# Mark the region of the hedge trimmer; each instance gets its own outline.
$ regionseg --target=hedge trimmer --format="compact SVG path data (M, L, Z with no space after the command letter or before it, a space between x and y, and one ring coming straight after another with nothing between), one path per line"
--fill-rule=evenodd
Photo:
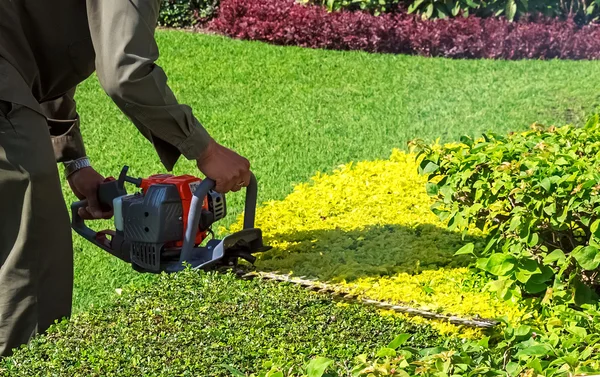
M263 244L262 231L254 226L257 195L257 181L253 174L246 191L243 229L220 240L215 238L211 228L214 223L224 218L227 212L225 196L214 191L215 183L212 179L202 179L189 175L176 176L169 174L157 174L144 179L128 177L128 166L124 166L117 180L111 177L99 186L98 198L104 210L113 209L115 229L96 232L88 227L77 211L87 205L86 199L72 204L72 228L86 240L132 266L135 271L146 273L171 273L181 271L187 267L198 270L233 271L243 280L258 278L272 281L292 283L314 291L331 294L335 297L402 313L433 319L445 320L458 325L487 328L497 325L495 321L480 318L466 319L384 302L360 298L338 289L334 286L311 280L273 273L246 270L237 267L240 258L253 265L256 259L254 254L266 251L272 248ZM125 188L125 182L133 184L140 190L130 195ZM206 241L206 246L199 246ZM209 234L213 237L207 241Z

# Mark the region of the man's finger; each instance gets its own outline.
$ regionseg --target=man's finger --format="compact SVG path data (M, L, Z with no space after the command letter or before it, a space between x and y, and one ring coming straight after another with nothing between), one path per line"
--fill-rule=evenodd
M217 179L216 181L215 179L215 186L214 191L218 192L216 193L224 194L225 192L224 193L225 186L223 185L223 181Z
M92 220L95 218L84 208L79 208L78 211L78 215L84 220Z
M244 187L248 187L250 183L251 177L251 172L248 170L243 173L243 177Z
M95 191L94 194L88 197L87 198L89 206L88 207L88 211L97 219L99 219L103 217L103 212L101 209L98 199Z

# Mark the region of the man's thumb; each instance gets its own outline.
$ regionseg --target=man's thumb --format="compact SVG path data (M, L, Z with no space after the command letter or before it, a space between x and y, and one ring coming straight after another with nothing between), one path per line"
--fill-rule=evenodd
M87 197L88 205L88 211L94 218L98 219L102 218L102 211L96 194L95 192L93 196Z

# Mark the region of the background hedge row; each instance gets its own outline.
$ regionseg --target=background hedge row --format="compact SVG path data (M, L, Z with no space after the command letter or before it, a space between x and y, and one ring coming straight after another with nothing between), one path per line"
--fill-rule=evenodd
M510 21L519 20L532 14L559 19L572 19L579 24L594 22L600 20L600 1L596 0L295 0L302 4L320 6L330 12L343 10L356 11L366 11L371 14L378 15L385 13L402 13L417 14L424 19L442 19L458 17L467 17L471 15L484 18L501 16ZM220 0L163 0L160 25L174 27L186 27L195 25L211 19L216 15Z
M383 53L398 53L437 57L460 58L525 59L597 59L600 55L600 25L578 26L573 20L563 21L548 18L529 21L510 22L499 18L484 19L475 17L428 21L421 20L415 16L404 13L373 16L363 12L343 12L329 13L321 7L306 7L298 4L293 0L222 0L219 15L210 25L213 30L234 38L265 41L275 44L341 50L359 50Z
M566 20L548 16L531 16L512 22L503 17L459 17L425 21L419 16L405 12L388 13L377 16L364 11L351 11L329 12L326 7L301 4L296 0L164 0L160 23L162 26L181 27L191 27L216 32L233 38L262 41L274 44L338 50L357 50L381 53L396 53L449 58L528 59L597 59L600 55L600 25L595 23L580 25L573 17Z

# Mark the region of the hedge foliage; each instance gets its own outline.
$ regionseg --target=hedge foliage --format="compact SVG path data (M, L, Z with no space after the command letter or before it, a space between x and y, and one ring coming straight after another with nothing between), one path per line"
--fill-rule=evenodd
M454 252L470 241L483 245L483 234L474 229L464 241L460 233L446 230L446 224L429 209L434 202L424 189L427 179L417 173L418 164L414 154L394 150L389 159L353 163L341 166L330 174L316 174L309 183L299 184L284 200L267 202L257 210L256 225L262 229L265 240L273 249L259 256L255 264L258 269L318 279L325 282L335 283L345 290L359 296L402 304L448 314L493 318L505 315L515 321L524 315L525 310L516 304L503 302L488 292L483 291L484 284L465 267L472 261L468 256L454 256ZM435 322L433 326L445 333L460 332L466 336L479 333L442 322ZM239 230L243 224L241 219L224 233Z
M333 12L344 10L349 11L365 11L374 15L389 13L405 12L418 15L424 19L444 19L456 17L467 17L471 15L484 18L495 17L503 17L510 21L520 20L532 14L561 19L572 18L581 23L586 23L598 21L600 14L600 9L597 0L449 0L303 0L294 0L299 3L307 5L315 5ZM160 15L160 25L174 27L186 27L193 26L200 21L208 21L216 15L220 0L162 0L162 7Z
M466 230L476 226L487 234L486 245L483 249L470 244L460 251L478 256L477 266L495 278L492 288L503 298L536 295L546 296L547 301L559 296L577 305L596 302L600 288L600 188L600 122L597 114L583 127L547 127L535 124L529 131L508 135L486 134L480 139L463 138L461 143L451 146L426 146L416 141L417 149L425 156L420 166L421 172L429 177L428 191L436 200L434 210L443 220L448 220L451 229Z
M520 20L531 15L539 15L561 19L572 18L581 23L586 23L598 21L600 14L598 3L594 0L456 0L325 0L298 0L302 3L323 6L330 12L343 10L358 11L356 10L367 11L372 14L377 15L388 12L406 11L410 14L417 14L424 19L444 19L456 17L467 17L473 15L479 17L503 17L510 21Z
M552 19L525 20L511 23L501 18L460 17L441 20L422 20L419 16L403 13L376 16L363 12L329 12L321 6L304 6L293 0L222 0L217 17L208 24L208 29L234 38L262 41L278 45L339 50L357 50L370 52L419 55L427 57L509 59L598 59L600 55L600 25L594 24L579 26L572 20L563 21Z
M437 347L422 349L406 346L401 342L406 338L401 334L386 346L379 349L375 357L363 355L344 363L351 366L352 374L342 374L338 372L339 364L334 360L323 357L317 357L305 366L291 370L280 367L276 364L261 368L251 377L266 377L270 376L287 377L347 377L377 377L381 376L400 377L482 376L525 377L566 377L590 375L597 375L600 370L600 324L600 313L597 307L587 306L584 311L579 312L569 308L557 308L554 313L536 326L524 325L516 327L508 325L497 335L476 340L468 340L455 347ZM315 373L316 366L322 367ZM326 371L326 375L319 372Z
M219 0L162 0L161 9L159 15L158 24L163 27L186 28L196 26L205 22L211 19L216 15L218 8Z
M187 270L182 273L161 276L158 283L124 290L114 304L82 314L51 328L46 336L37 337L29 346L25 346L11 357L0 360L0 376L35 376L230 376L225 364L245 372L260 369L264 362L275 362L281 366L301 365L317 354L340 361L352 359L362 353L370 354L388 343L401 333L410 333L409 345L420 347L438 346L445 343L431 327L411 324L397 317L379 315L375 310L359 305L337 304L322 295L293 286L257 281L242 281L230 274L224 275L199 273Z

